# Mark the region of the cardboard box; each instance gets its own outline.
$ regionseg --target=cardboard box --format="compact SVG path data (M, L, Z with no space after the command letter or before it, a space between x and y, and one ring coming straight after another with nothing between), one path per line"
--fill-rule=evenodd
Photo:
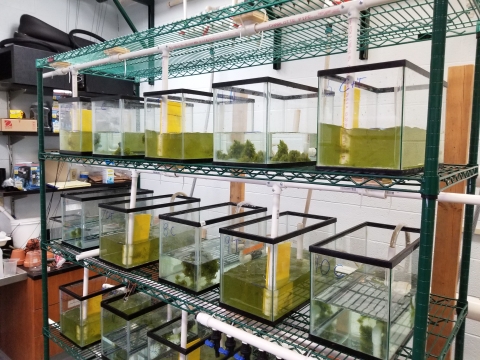
M37 120L25 119L1 119L1 130L4 132L37 132Z

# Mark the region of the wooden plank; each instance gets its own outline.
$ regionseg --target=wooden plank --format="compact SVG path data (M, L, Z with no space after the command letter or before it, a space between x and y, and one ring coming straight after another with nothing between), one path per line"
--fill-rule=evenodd
M448 68L448 85L446 101L444 162L452 164L466 164L468 160L468 148L470 132L471 114L473 95L473 88L474 66L470 65L452 67ZM462 204L444 203L438 203L435 240L431 293L453 298L456 296L461 248L462 224L464 207ZM433 355L439 355L446 342L442 340L431 336L427 340L427 350ZM428 331L447 336L451 333L453 324L443 324L441 328L430 325ZM449 188L445 192L460 193L465 193L466 181ZM432 307L431 315L440 310L436 307ZM444 359L451 359L451 352ZM449 315L453 317L453 313Z
M237 203L245 200L245 183L231 182L230 185L230 201L233 202Z

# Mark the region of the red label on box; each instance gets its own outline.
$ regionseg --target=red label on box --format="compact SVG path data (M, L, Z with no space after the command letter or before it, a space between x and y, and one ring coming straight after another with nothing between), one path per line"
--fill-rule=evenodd
M12 121L8 120L6 120L5 119L4 124L5 129L12 129L13 126Z

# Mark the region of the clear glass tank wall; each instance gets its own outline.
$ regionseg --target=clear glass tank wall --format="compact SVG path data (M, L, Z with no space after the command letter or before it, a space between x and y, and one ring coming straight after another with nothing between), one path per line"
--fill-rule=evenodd
M316 131L316 119L318 92L317 88L267 77L213 84L214 98L214 162L221 164L240 163L244 165L261 166L282 166L289 165L294 166L314 164L316 157L317 138Z
M421 68L405 60L394 61L319 71L318 134L318 148L317 169L368 171L389 174L415 173L422 170L424 164L428 105L429 73ZM443 162L444 116L445 107L443 105L441 138L439 160Z
M409 338L413 329L415 313L415 296L417 288L419 251L419 239L410 241L410 233L417 237L418 229L367 222L361 224L316 244L310 246L311 262L312 288L310 314L310 339L360 358L379 359L386 360L391 359L399 347L403 345Z
M185 89L143 93L145 97L146 137L146 158L153 159L160 159L186 162L193 161L211 161L213 157L213 108L212 93L202 92Z

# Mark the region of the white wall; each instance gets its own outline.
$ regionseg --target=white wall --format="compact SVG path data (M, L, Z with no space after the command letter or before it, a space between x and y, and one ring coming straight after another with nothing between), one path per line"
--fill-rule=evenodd
M383 200L348 194L314 191L310 211L322 215L334 216L338 218L337 230L342 230L366 220L395 224L404 222L410 226L420 226L420 217L421 206L420 201L416 201L396 198ZM283 63L280 71L274 71L270 65L216 73L213 82L227 81L264 76L270 76L315 86L317 82L316 72L324 68L324 58L305 60ZM413 44L374 50L370 50L368 63L372 63L391 60L406 59L428 70L430 59L431 41ZM446 67L450 66L474 63L475 49L475 37L471 35L447 40L446 57ZM198 180L194 195L202 199L202 206L229 200L229 183L212 180ZM155 175L142 175L142 187L154 189L158 194L182 191L189 193L191 186L191 179L175 179L170 177ZM288 189L283 191L281 201L281 210L303 211L307 190ZM265 186L246 184L246 200L253 204L271 207L272 200L271 189ZM480 275L480 238L475 236L473 246L471 268L470 295L480 297L480 287L476 281ZM208 90L211 75L200 75L179 79L169 79L169 89L184 87L199 90ZM166 2L157 2L155 24L160 25L182 19L183 13L182 5L170 8ZM478 358L478 345L480 338L480 325L476 322L467 320L467 344L465 356L466 360ZM192 16L204 10L207 5L217 6L230 4L230 0L218 0L212 1L197 0L188 2L188 16ZM346 66L346 54L331 56L330 68ZM157 81L155 85L142 84L142 91L161 90L161 82ZM127 9L133 14L137 5L133 5Z
M94 32L107 39L119 36L119 14L112 2L100 4L93 0L0 0L0 39L11 38L18 27L21 14L29 14L67 33L74 28L79 28ZM26 137L13 145L13 163L28 161L33 162L37 161L38 141L37 137ZM38 206L31 206L39 203L37 195L16 201L16 210L17 218L39 217ZM37 100L35 95L21 95L10 98L10 108L23 110L28 116L30 105ZM9 166L6 136L0 136L0 168L7 168L7 174ZM0 118L8 117L8 93L0 91ZM46 137L45 149L58 149L58 138ZM0 215L0 228L5 227L6 219ZM51 101L51 97L45 99Z

